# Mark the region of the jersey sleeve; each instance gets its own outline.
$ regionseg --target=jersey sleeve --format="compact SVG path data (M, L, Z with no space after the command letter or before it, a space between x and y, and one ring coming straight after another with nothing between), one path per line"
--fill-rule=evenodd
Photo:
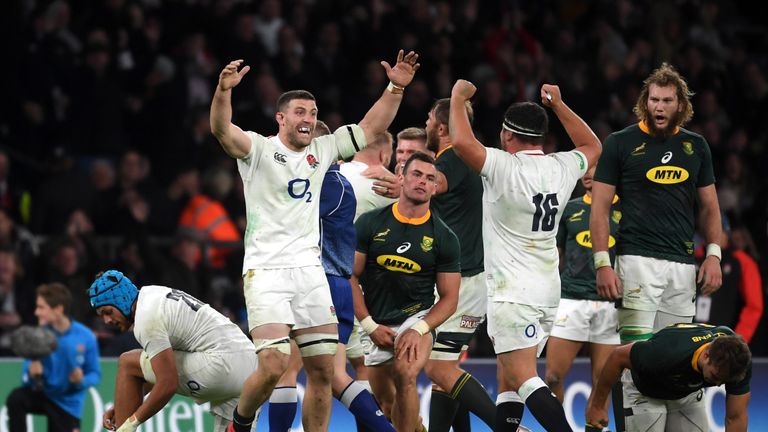
M362 214L355 223L357 242L356 251L361 253L368 254L370 244L372 229L371 227L374 211Z
M491 148L486 148L486 156L485 161L481 170L480 175L486 178L492 183L502 175L502 166L506 161L505 156L509 154L499 149ZM514 159L513 157L508 159Z
M603 144L602 152L599 159L593 179L600 182L616 186L619 180L620 162L618 152L618 142L613 133L606 138Z
M446 224L439 219L435 220L436 229L441 234L437 239L439 243L436 245L438 254L436 265L436 271L442 273L461 272L460 253L460 244L457 236Z
M570 175L571 178L579 179L585 174L588 168L588 163L585 155L577 149L566 152L560 152L553 154L560 162Z
M257 167L260 156L268 142L267 138L257 133L250 131L243 131L251 141L251 149L249 154L237 160L237 164L238 170L243 180L250 180L253 173Z
M338 158L342 159L346 159L367 146L367 141L364 132L360 126L356 124L350 124L339 127L333 134L334 140L338 153Z
M702 136L701 140L702 144L702 164L696 183L696 187L705 187L714 184L715 181L712 156L710 148L706 141Z
M447 190L450 190L457 185L461 183L466 176L469 170L468 166L461 161L452 151L446 151L444 154L437 158L435 165L438 170L445 176L447 184Z
M150 359L166 349L171 348L171 344L169 338L168 333L162 318L162 307L146 308L137 314L134 326L134 334L137 340Z
M630 350L630 361L632 371L639 376L655 376L662 375L669 370L669 363L663 360L668 357L663 354L665 349L664 342L658 338L658 333L656 338L643 341L635 342Z

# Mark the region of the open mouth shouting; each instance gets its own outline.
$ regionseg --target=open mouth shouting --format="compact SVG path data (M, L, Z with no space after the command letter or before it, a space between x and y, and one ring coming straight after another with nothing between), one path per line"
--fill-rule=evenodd
M308 126L301 126L297 128L297 131L300 136L310 137L311 135L311 128Z

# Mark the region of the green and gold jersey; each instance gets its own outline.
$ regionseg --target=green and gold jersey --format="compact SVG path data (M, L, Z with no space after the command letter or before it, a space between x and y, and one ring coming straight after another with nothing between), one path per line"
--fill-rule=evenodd
M564 210L559 226L557 236L557 245L564 255L564 267L560 275L561 281L561 298L584 300L605 300L596 293L596 273L594 268L593 255L589 225L591 205L591 198L588 194L583 196L569 201ZM611 207L609 224L610 228L609 248L612 264L615 257L615 251L616 237L622 214L619 207L618 196L615 196Z
M681 128L673 135L666 139L650 136L646 124L640 123L607 136L593 180L616 186L616 191L622 200L622 218L619 230L618 255L638 255L684 263L693 264L694 211L698 189L715 183L711 154L708 144L702 136Z
M443 173L447 181L447 191L432 198L431 207L440 218L452 229L459 239L461 250L461 273L464 278L483 272L482 204L483 188L480 176L469 168L455 153L450 146L438 153L435 165L437 169Z
M443 221L429 212L421 218L411 220L398 212L398 202L389 206L363 214L355 223L357 232L357 251L366 255L365 269L360 279L366 306L372 318L380 324L391 325L400 324L413 314L430 308L434 304L436 279L439 272L460 272L460 252L458 238Z
M730 328L723 326L712 326L704 324L675 324L661 330L646 341L635 342L631 348L630 355L632 378L639 391L646 396L666 400L679 399L703 388L716 385L705 381L697 365L698 358L705 346L719 336L735 334ZM744 379L737 383L725 383L726 394L739 395L749 393L752 370L751 364Z

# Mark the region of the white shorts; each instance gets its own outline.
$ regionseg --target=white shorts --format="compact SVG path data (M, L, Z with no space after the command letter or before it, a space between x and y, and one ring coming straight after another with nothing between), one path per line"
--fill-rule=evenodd
M654 312L659 311L679 316L693 316L695 312L696 286L696 272L694 264L686 264L653 258L631 255L621 255L616 258L616 272L623 285L622 306L628 309Z
M495 353L500 354L511 351L538 346L537 357L541 354L551 331L557 307L536 306L500 301L490 301L488 305L487 324L488 334L494 346Z
M320 265L303 267L279 269L260 269L248 270L244 277L244 293L248 317L249 332L260 325L280 323L292 326L293 330L338 323L333 305L329 286L323 269Z
M365 354L365 366L375 366L384 364L390 362L394 357L394 351L391 349L384 349L373 343L371 347L370 352ZM423 310L409 317L406 321L399 325L388 326L398 335L407 330L426 315L430 310Z
M372 343L369 336L363 332L358 321L355 317L349 340L346 346L346 358L357 358L362 357L370 351L370 346Z
M706 403L703 389L698 390L681 399L673 400L664 400L652 398L641 394L637 389L632 380L630 371L625 368L621 378L623 391L626 432L649 432L709 430L706 409Z
M196 403L201 404L207 402L211 404L210 413L231 420L233 410L237 404L244 382L257 367L257 356L254 349L246 351L219 353L173 351L179 380L176 393L193 399ZM150 360L146 352L142 351L140 359L141 370L145 380L151 384L156 384L156 376L152 368Z
M619 334L617 330L618 322L618 312L613 302L603 301L568 299L563 298L560 301L552 330L551 336L572 341L602 344L611 344L618 345L620 341Z
M458 360L462 352L468 349L468 345L477 328L485 319L488 298L484 272L476 275L461 278L458 303L456 312L441 325L436 330L437 335L430 358L437 360Z

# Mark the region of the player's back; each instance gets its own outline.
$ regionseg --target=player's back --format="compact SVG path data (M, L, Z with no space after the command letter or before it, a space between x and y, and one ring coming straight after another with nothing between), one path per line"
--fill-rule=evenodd
M522 302L528 304L547 306L557 306L560 286L556 242L557 227L564 208L576 183L586 170L586 158L581 152L575 151L546 155L540 150L526 150L512 154L496 149L487 149L486 162L481 172L484 184L483 207L483 235L485 250L485 263L489 292L496 300Z
M134 330L137 339L150 357L169 347L176 351L197 352L234 352L252 349L253 346L243 332L234 323L211 307L183 291L161 286L144 286L139 292Z

